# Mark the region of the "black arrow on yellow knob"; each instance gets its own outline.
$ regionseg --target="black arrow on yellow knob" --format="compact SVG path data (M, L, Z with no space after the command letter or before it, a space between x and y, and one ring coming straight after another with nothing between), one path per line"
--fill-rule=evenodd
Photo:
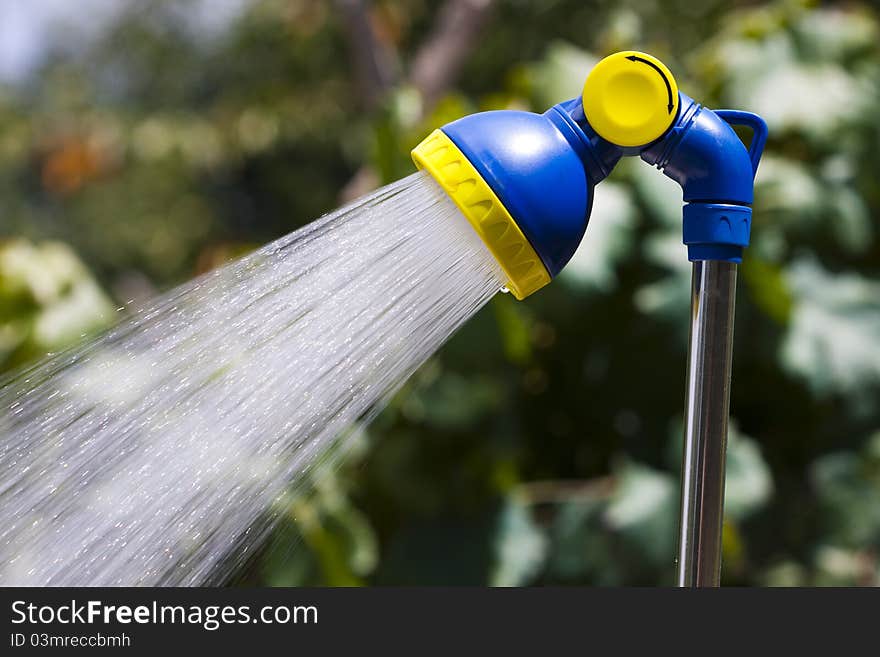
M662 78L665 84L667 90L668 98L667 110L670 115L674 107L672 89L669 81L663 71L654 63L646 59L631 54L627 59L634 62L640 62L653 68Z
M679 96L677 84L672 73L663 63L647 53L636 51L623 51L607 56L596 64L587 77L581 98L586 119L599 136L616 145L629 148L646 146L665 133L675 119Z

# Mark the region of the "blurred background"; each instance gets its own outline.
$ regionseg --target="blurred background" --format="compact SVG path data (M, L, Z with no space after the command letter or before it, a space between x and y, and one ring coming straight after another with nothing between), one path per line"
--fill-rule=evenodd
M656 54L674 71L681 88L710 107L736 107L763 114L771 128L771 140L759 172L751 247L740 270L724 548L725 585L877 585L880 579L880 17L868 3L581 0L326 0L78 0L0 0L0 369L8 370L104 328L118 307L136 308L154 295L303 225L345 201L413 171L407 152L432 128L473 111L501 108L538 110L578 94L591 64L615 50L633 48ZM231 583L240 585L355 584L672 584L673 578L690 267L680 240L681 191L637 159L623 163L599 188L585 243L557 282L522 303L500 294L412 379L338 468L315 472L313 491L294 500L270 542Z

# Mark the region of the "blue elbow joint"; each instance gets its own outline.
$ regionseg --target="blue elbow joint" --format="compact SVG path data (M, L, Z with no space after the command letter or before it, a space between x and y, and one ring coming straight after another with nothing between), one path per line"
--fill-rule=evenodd
M689 260L721 260L741 263L743 250L749 244L751 223L754 179L768 133L766 123L756 114L735 110L709 110L680 92L680 112L676 121L664 137L641 152L642 159L660 169L682 187L685 204L683 211L683 241L687 245ZM752 131L751 143L747 149L731 126L744 126Z

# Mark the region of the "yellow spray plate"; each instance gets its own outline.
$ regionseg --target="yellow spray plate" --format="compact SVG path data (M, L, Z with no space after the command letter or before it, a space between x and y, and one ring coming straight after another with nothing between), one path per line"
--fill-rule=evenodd
M551 278L539 257L512 217L480 174L447 135L440 130L435 130L412 151L412 157L418 168L428 171L452 199L498 262L508 279L507 286L517 299L522 299L548 284Z

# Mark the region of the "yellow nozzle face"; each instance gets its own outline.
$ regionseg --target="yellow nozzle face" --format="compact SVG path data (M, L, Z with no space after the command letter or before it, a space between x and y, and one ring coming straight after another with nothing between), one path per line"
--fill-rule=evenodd
M447 135L440 130L435 130L412 151L412 157L418 168L428 171L453 200L498 262L508 279L507 286L517 299L521 300L550 282L551 278L541 260L512 217L480 174Z
M586 118L597 134L611 143L625 147L638 147L647 145L663 135L676 119L679 103L678 87L674 78L668 68L653 56L636 51L622 51L604 58L591 71L584 85L582 100Z

